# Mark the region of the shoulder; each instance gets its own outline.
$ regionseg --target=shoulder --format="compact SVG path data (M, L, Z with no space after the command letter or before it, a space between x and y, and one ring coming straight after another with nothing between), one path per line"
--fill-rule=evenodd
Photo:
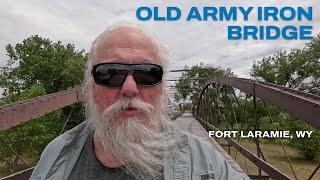
M85 142L86 138L91 130L87 122L85 121L72 129L67 131L61 135L57 137L48 144L42 153L40 159L35 168L32 174L31 179L42 179L46 177L50 172L56 166L57 162L61 161L64 157L73 152L70 150L74 151L78 149L83 149L79 147L82 146ZM59 164L59 166L63 166L63 164ZM80 151L82 150L77 150Z
M76 142L80 140L82 136L87 136L90 131L90 129L88 124L86 121L82 123L71 129L60 135L54 139L47 145L42 154L41 157L47 154L54 154L60 152L63 147L70 146L71 144L71 146Z
M195 176L203 176L210 177L214 176L216 180L217 179L249 179L244 173L240 171L233 168L225 157L215 148L213 144L199 137L189 134L188 135L188 142L189 146L192 165L192 168Z

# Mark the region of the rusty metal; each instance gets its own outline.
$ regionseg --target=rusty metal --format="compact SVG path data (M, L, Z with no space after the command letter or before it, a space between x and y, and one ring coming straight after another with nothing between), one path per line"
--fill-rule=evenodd
M228 77L215 77L208 81L204 89L211 84L218 83L230 86L246 92L251 95L255 95L260 98L274 105L279 107L285 111L298 118L304 121L314 127L320 130L320 97L316 95L311 94L275 85L258 81L254 81L249 79Z
M302 95L306 97L308 97L314 99L318 101L320 101L320 96L318 96L314 94L308 93L301 91L289 88L274 84L270 83L264 82L259 81L260 84L264 84L270 86L280 89L285 90L283 91L287 91L297 94Z
M291 178L281 172L255 155L242 146L232 139L228 137L223 138L230 144L234 147L243 155L247 158L259 168L260 168L272 178L277 179L285 180L289 180ZM195 116L198 121L208 130L212 130L219 131L219 129L218 129L212 125L202 120L199 116Z
M29 168L27 169L13 174L2 178L0 180L28 180L30 177L33 171L34 167Z
M199 106L205 91L211 84L219 83L236 88L263 99L285 110L291 114L305 121L314 127L320 128L320 123L319 119L320 115L320 97L318 96L291 89L267 83L241 78L220 77L216 77L210 80L209 80L201 92L196 112L199 114ZM63 91L43 96L12 104L0 106L0 131L2 131L55 110L59 109L82 100L82 96L80 88L77 88L69 90ZM226 138L227 141L241 153L273 178L278 179L290 179L290 178L273 167L247 150L239 144L230 138ZM22 172L3 178L4 179L19 177L18 179L29 177L33 169L30 168ZM208 78L190 78L189 80L205 80ZM206 123L205 127L209 127L212 128L213 126L203 121L202 123L202 124ZM178 81L182 79L169 79L166 81ZM320 164L314 172L314 173L320 168ZM179 70L171 71L172 72L180 72ZM199 117L196 118L200 121L202 121Z
M256 89L255 91L256 86L255 85L257 84L254 84L253 100L254 110L254 130L256 131L260 130L257 128L259 128L259 124L257 116L257 110L256 95ZM260 150L261 152L260 148L259 139L258 137L255 137L255 141L257 153L258 158L262 158L260 156ZM258 167L258 173L261 178L262 173L261 175L261 169L262 168Z
M70 118L74 109L75 108L72 108L66 120L65 121L65 122L59 134L61 135L63 133L66 126L69 121Z
M247 174L249 174L248 165L247 164L246 157L244 156L242 156L244 160L245 165ZM238 151L236 148L235 155L235 159L234 157L235 161L237 161L237 157ZM238 141L238 144L241 145L240 143L241 137L240 138Z
M63 91L34 98L24 101L2 106L0 106L0 131L3 131L27 121L37 118L52 111L56 110L61 108L78 102L82 100L81 89L79 88L72 89Z
M22 159L24 158L20 157L20 155L9 145L0 138L0 143L7 147L10 151L14 153L17 157L19 159L28 167L31 167Z
M308 179L309 180L311 180L315 174L320 168L320 164L319 164L312 173Z
M320 128L320 97L315 95L310 94L296 90L293 90L288 88L284 88L280 86L247 79L240 78L220 77L215 77L207 82L207 83L201 92L197 107L197 115L199 115L201 101L204 97L204 93L211 84L216 84L216 83L230 86L246 92L251 95L253 95L254 101L258 97L285 110L289 113L297 117L311 125L316 128ZM258 143L257 141L257 151L258 159L260 155L262 155L263 160L264 158ZM257 127L257 120L255 124L255 130ZM261 171L259 170L259 175L261 175ZM294 175L296 179L296 176L293 170ZM254 108L256 109L256 104ZM261 168L258 166L259 169Z
M203 89L202 90L199 97L197 105L196 114L196 115L200 115L199 114L200 109L201 101L203 98L202 98L204 95L206 89L208 89L206 88L212 84L213 83L207 83Z
M284 144L281 138L278 138L280 142L280 143L285 155L288 162L291 170L296 180L298 179L295 172L290 159L285 149ZM269 111L267 111L269 119L270 119L276 131L278 131L277 127L274 125L274 121ZM265 108L267 109L267 106L265 102L263 103Z

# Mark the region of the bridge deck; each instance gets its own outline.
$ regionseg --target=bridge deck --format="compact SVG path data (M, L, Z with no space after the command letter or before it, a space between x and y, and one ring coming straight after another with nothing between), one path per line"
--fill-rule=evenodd
M212 144L218 152L220 152L231 165L233 168L239 171L243 172L238 163L232 159L230 155L224 151L224 150L214 139L209 137L207 132L195 118L191 113L192 112L186 112L175 120L174 119L174 124L178 127L184 131L194 135L202 138L206 140Z

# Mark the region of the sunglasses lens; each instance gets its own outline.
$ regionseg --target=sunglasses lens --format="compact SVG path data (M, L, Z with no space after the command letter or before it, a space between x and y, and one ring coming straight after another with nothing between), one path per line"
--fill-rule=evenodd
M161 67L156 65L150 64L142 64L140 65L136 65L134 69L134 73L135 79L137 84L141 85L148 86L156 85L160 83L162 79L163 71Z
M101 64L96 67L93 73L93 74L95 81L97 84L109 87L118 87L122 86L122 84L126 77L127 72L122 65L116 64Z
M137 84L143 86L151 86L159 84L161 82L163 73L161 66L153 64L131 64L109 63L105 63L103 64L98 64L93 67L92 74L94 78L96 84L97 84L108 87L118 87L122 86L129 72L133 73L134 78Z

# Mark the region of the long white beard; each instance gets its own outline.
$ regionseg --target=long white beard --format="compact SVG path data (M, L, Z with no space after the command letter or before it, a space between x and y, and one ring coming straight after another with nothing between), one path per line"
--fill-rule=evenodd
M125 170L129 173L133 175L138 179L163 179L163 163L166 152L169 150L177 149L177 144L181 139L174 135L172 126L164 110L166 105L164 101L160 103L159 107L155 107L136 98L130 99L126 98L122 98L101 113L97 109L94 103L88 104L87 108L89 121L98 134L105 152L110 157L125 165ZM130 102L131 107L136 109L142 113L143 117L131 117L127 119L118 121L117 116L128 107Z

